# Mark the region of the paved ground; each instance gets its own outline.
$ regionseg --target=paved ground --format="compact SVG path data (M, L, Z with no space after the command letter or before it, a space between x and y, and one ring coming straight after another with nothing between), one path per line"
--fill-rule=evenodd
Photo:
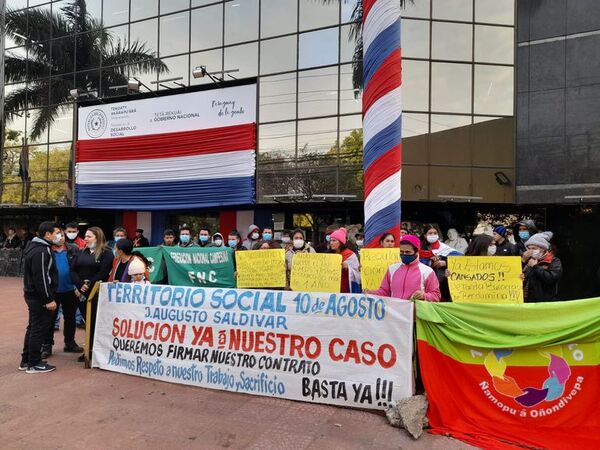
M59 369L51 374L29 375L17 371L26 319L26 308L22 298L21 279L0 278L0 315L2 322L0 329L0 445L2 449L24 448L47 449L111 449L115 448L140 449L183 448L332 449L374 448L381 449L467 449L472 447L447 438L425 434L416 442L403 431L389 426L383 416L368 412L225 392L160 382L99 370L85 370L76 361L77 355L62 353L62 346L55 346L56 353L50 359ZM79 331L78 342L83 343L83 336ZM57 342L62 343L62 335L57 335Z

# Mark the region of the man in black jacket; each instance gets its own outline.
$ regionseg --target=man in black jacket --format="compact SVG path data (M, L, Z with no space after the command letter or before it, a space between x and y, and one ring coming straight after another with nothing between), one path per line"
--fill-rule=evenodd
M523 255L522 260L525 265L523 272L525 284L525 301L529 303L532 302L544 302L555 301L557 298L558 284L562 276L563 271L561 261L552 252L550 242L553 236L552 232L547 231L535 234L526 241L525 245L527 249Z
M501 225L499 225L494 228L493 233L493 237L496 244L496 256L519 256L520 254L516 246L509 242L507 238L508 234L507 228Z
M55 290L58 285L58 274L51 250L51 244L60 242L61 235L59 226L52 222L43 222L38 229L38 236L32 239L27 245L24 252L24 296L29 312L29 318L25 336L22 356L19 370L24 371L30 374L52 372L56 367L41 360L41 349L49 329L52 325L53 311L58 307L54 299Z

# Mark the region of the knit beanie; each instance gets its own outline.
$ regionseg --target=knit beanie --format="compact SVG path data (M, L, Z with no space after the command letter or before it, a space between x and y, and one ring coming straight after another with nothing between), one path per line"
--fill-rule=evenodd
M416 250L418 253L421 249L421 243L419 238L413 235L407 235L403 237L402 236L400 243L401 246L403 243L407 243L413 246Z
M552 232L547 231L540 233L534 234L530 239L526 241L525 246L534 245L549 251L551 245L550 242L553 236Z
M493 231L498 234L504 238L507 236L508 230L503 226L496 226Z
M128 269L128 273L130 276L133 275L141 274L145 273L146 269L144 262L140 259L136 257L134 257L130 263Z
M347 240L347 232L345 228L340 228L331 233L330 238L338 241L342 243L343 244L345 244Z

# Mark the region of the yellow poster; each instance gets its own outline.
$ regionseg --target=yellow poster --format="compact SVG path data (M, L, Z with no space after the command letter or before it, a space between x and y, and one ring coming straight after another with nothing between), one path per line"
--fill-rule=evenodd
M368 290L374 290L378 289L389 266L400 261L400 254L398 248L388 248L366 249L360 251L361 272L362 288Z
M237 268L237 288L273 288L286 286L286 271L285 250L281 249L272 249L268 250L258 250L237 252L235 253Z
M522 281L520 277L522 271L520 258L516 256L504 257L470 257L465 256L461 257L448 257L449 287L453 302L462 303L498 304L500 303L515 304L524 302Z
M335 254L298 253L293 256L291 278L291 287L293 291L316 292L323 292L340 293L341 283L342 256Z

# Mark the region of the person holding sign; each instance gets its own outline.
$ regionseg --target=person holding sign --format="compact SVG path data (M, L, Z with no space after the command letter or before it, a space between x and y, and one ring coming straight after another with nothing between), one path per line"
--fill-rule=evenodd
M332 253L340 254L342 257L341 293L360 292L360 264L358 258L355 253L346 247L347 239L347 233L345 228L340 228L331 233L330 238L330 247Z
M133 251L134 245L132 241L128 239L122 239L117 242L115 248L115 257L109 277L108 282L131 282L132 280L129 270L130 266L135 262L140 262L136 267L138 267L141 263L144 267L144 275L148 281L150 277L148 271L146 258L140 253L136 251Z
M408 300L420 300L436 302L440 301L441 296L438 279L433 269L419 261L419 253L421 245L420 241L416 236L408 235L401 238L400 247L401 262L393 264L389 267L382 281L379 289L368 293L375 295L391 297Z
M524 243L527 249L523 255L522 260L526 264L523 272L525 284L525 302L546 302L556 300L558 283L562 276L562 262L552 253L550 241L553 237L553 233L549 231L535 234Z
M381 237L379 242L381 248L394 248L395 246L395 238L393 234L391 233L384 233Z
M288 289L290 284L290 279L292 267L292 263L294 255L298 253L315 253L315 251L305 240L305 235L303 229L295 229L292 235L292 246L286 253L286 263L287 281Z
M466 251L465 256L493 256L497 253L496 249L496 245L492 236L485 234L475 236L468 246ZM451 272L447 271L447 275Z

